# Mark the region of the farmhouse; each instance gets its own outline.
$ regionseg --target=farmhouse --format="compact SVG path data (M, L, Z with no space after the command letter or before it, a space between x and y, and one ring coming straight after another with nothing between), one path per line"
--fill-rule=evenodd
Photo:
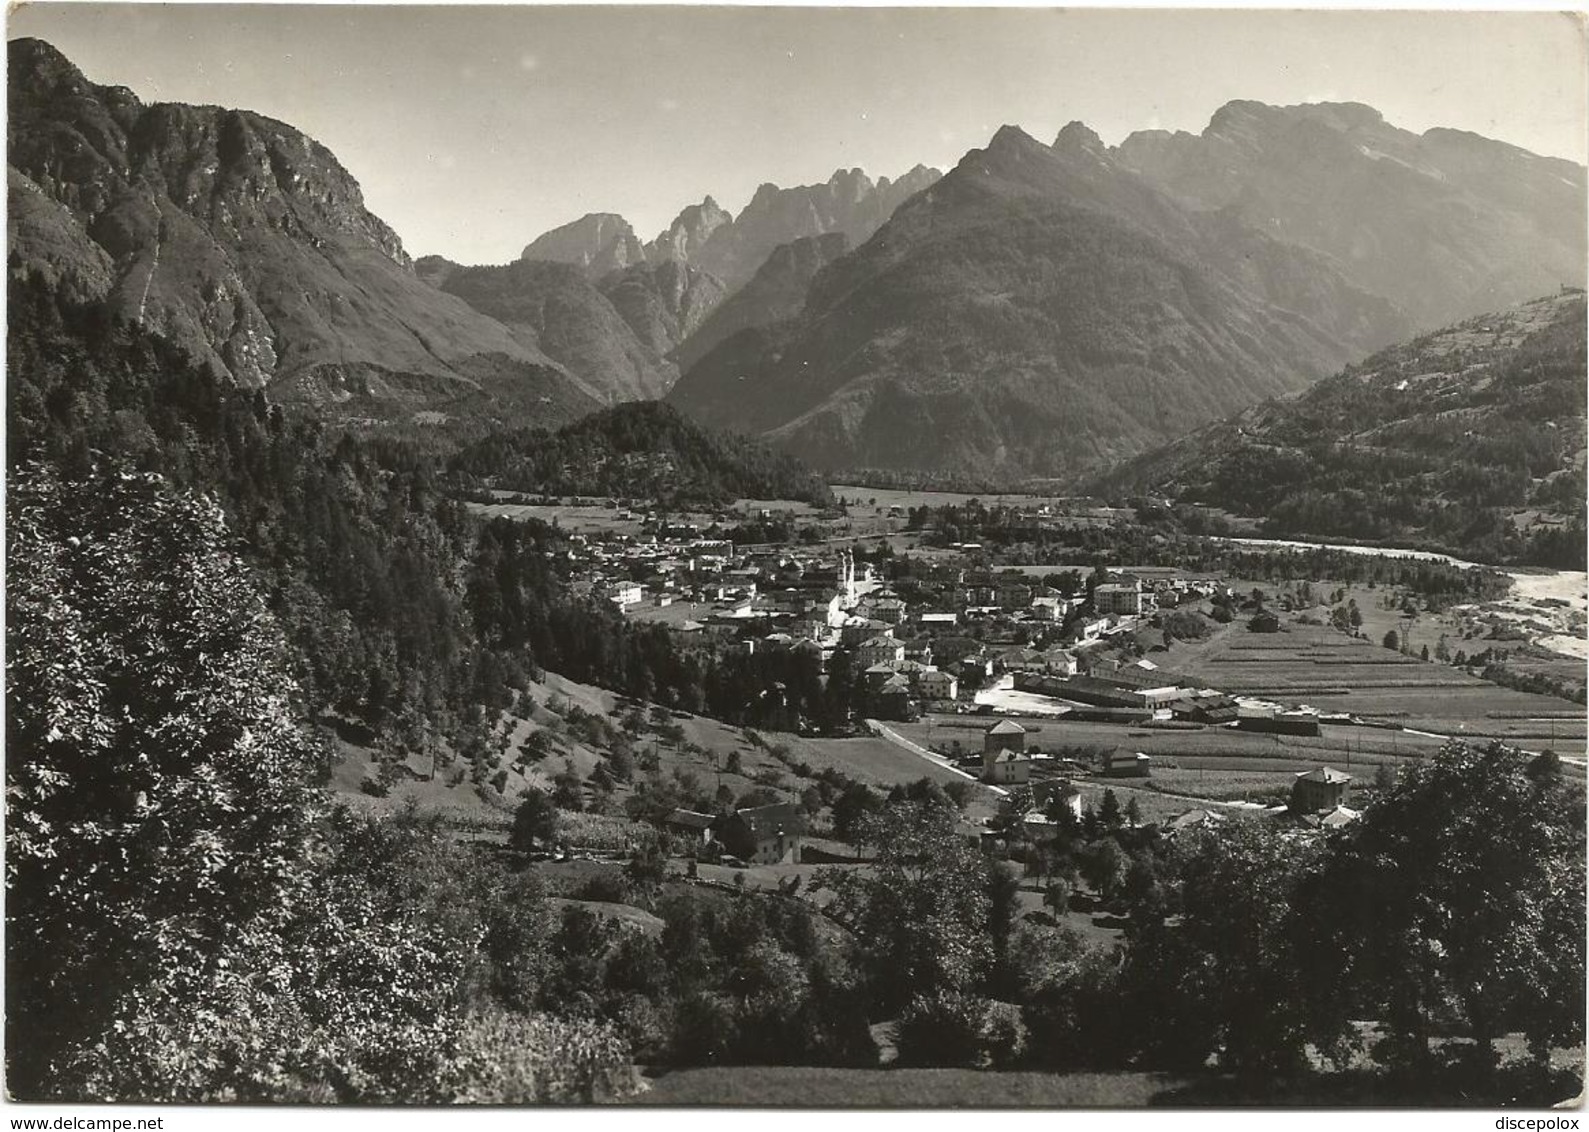
M982 777L984 781L998 785L1026 783L1030 778L1031 762L1024 752L1026 729L1012 720L1004 720L988 729L984 734L984 745Z
M1074 653L1062 649L1054 648L1042 654L1042 667L1050 674L1062 676L1073 676L1077 674L1078 668L1078 660Z
M1328 767L1322 767L1298 774L1293 785L1289 807L1293 813L1308 814L1335 810L1345 804L1352 776Z
M1042 656L1041 652L1018 646L998 654L995 658L996 667L1000 670L1008 672L1038 669L1042 667Z
M1103 774L1114 777L1149 777L1151 772L1151 757L1141 752L1130 752L1120 748L1105 753Z
M683 809L675 809L665 818L663 823L666 830L686 840L701 844L709 843L712 839L712 829L717 820L714 815Z
M1062 622L1076 603L1071 599L1062 597L1040 596L1033 599L1030 606L1030 613L1034 620L1052 622Z
M800 860L804 820L799 808L790 802L738 810L717 822L717 836L728 851L750 863L759 864L798 864Z
M910 681L902 674L894 673L874 693L874 708L877 714L883 718L898 720L908 720L914 717L910 695Z
M884 663L880 663L868 667L863 674L870 690L875 691L879 690L883 684L896 674L894 666Z
M607 596L610 601L621 609L640 603L643 599L642 587L637 583L615 583L610 589Z
M1026 729L1012 720L1004 720L988 728L984 733L984 757L1001 751L1024 752Z
M982 779L987 783L997 785L1026 784L1030 779L1031 761L1021 752L1009 750L1000 750L996 752L985 752Z

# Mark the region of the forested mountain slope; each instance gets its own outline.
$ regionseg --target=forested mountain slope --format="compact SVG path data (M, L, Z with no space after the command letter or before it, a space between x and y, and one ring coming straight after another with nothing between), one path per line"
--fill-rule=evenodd
M1126 463L1091 486L1104 493L1159 493L1264 519L1264 531L1277 535L1339 536L1429 545L1480 561L1536 563L1584 568L1586 330L1584 292L1567 290L1505 311L1487 314L1380 352L1289 400L1266 403Z
M833 499L827 483L796 459L763 443L703 429L665 403L634 402L599 412L554 432L539 430L494 433L456 454L450 467L474 487L558 494L598 495L657 500L667 506L726 504L740 498L801 500L828 505Z

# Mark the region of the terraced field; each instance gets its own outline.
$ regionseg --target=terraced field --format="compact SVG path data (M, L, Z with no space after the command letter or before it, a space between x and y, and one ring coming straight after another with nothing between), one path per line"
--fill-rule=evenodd
M1586 732L1583 711L1558 698L1502 688L1443 664L1429 663L1391 651L1364 638L1351 638L1331 628L1303 625L1291 620L1283 633L1259 635L1235 629L1222 634L1186 674L1232 694L1254 696L1399 723L1410 730L1479 738L1500 738L1532 750L1548 747L1566 756L1583 757Z

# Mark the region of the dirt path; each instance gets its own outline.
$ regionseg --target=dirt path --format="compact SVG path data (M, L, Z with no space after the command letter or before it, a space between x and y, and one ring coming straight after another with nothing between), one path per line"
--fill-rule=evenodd
M1218 800L1148 787L1134 786L1116 779L1099 780L1079 778L1072 778L1072 785L1079 789L1101 791L1108 789L1118 792L1137 793L1187 802L1188 808L1199 807L1207 808L1212 807L1260 812L1268 808L1261 804L1242 800Z
M873 734L890 742L938 766L973 782L981 782L977 777L954 766L945 759L901 735L878 720L866 719L863 723ZM1008 796L1008 791L1000 787L983 784L988 789L1001 796Z

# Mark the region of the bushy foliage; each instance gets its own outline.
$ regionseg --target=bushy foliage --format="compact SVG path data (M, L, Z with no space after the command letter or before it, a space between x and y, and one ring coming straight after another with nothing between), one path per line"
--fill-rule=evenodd
M863 818L859 841L877 847L876 861L870 870L834 870L819 875L819 883L835 892L831 911L857 931L870 987L880 1010L896 1009L912 998L972 988L989 973L994 957L989 915L988 862L956 833L957 812L953 806L901 800Z
M585 1103L620 1098L638 1092L642 1086L626 1041L611 1024L585 1020L523 1015L494 1010L469 1018L458 1041L458 1103L470 1104L513 1105L559 1103Z
M976 1067L985 1059L984 1034L988 1016L988 1002L981 997L961 991L941 990L933 993L917 995L907 1003L895 1026L895 1039L900 1063L904 1065L946 1067Z
M1583 1042L1585 949L1584 813L1582 802L1549 774L1531 774L1527 757L1496 744L1480 747L1453 741L1436 757L1412 766L1337 840L1297 901L1300 929L1317 943L1309 954L1331 973L1335 991L1313 1002L1316 1025L1324 1033L1366 1010L1381 1015L1418 1062L1427 1057L1426 1039L1437 1026L1452 1022L1471 1035L1488 1056L1498 1035L1519 1029L1537 1049Z
M531 1007L536 989L515 976L522 949L546 937L535 926L536 895L469 872L438 830L410 816L381 821L328 812L312 782L322 774L326 752L300 722L285 647L212 502L173 490L155 474L109 473L70 483L41 468L23 468L10 479L7 729L8 1086L18 1098L71 1100L440 1102L457 1099L490 1042L464 1025L473 1004ZM537 1049L543 1075L579 1066L579 1043L553 1027ZM551 1077L545 1095L565 1090Z
M1028 1033L1020 1008L1012 1003L995 1001L988 1003L984 1018L981 1039L984 1055L993 1068L1009 1068L1022 1063L1028 1051Z
M95 1040L129 1010L127 994L147 995L149 979L193 978L213 964L229 937L276 911L281 895L296 886L315 805L307 784L326 756L293 716L294 691L272 623L231 547L215 504L174 493L153 475L110 475L68 485L43 468L28 468L11 477L8 522L7 790L8 1002L15 1058L11 1087L20 1093L47 1087L55 1061Z

